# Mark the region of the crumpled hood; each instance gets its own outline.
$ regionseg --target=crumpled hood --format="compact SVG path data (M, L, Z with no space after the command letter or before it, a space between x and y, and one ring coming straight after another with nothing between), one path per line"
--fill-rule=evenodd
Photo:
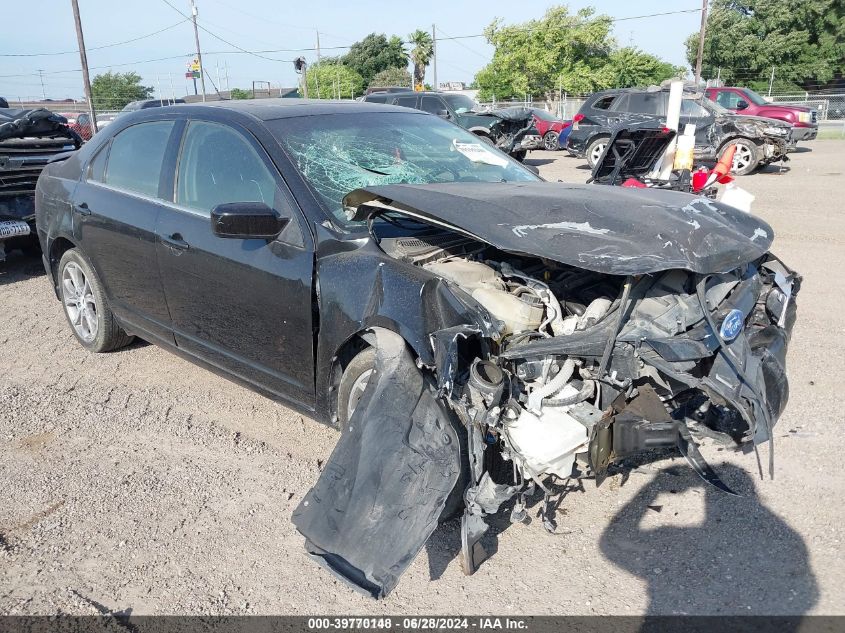
M545 182L459 183L416 185L386 185L357 189L344 197L344 206L352 219L361 219L383 212L386 204L408 216L457 230L506 251L531 255L601 273L622 275L645 274L671 269L682 269L704 274L726 272L767 253L773 239L772 228L761 219L721 203L679 192Z

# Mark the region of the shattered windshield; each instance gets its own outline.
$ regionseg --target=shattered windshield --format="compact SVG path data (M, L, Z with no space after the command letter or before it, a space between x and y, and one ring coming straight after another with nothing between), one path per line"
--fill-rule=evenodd
M471 98L465 95L444 95L443 97L454 111L459 114L462 113L476 111L479 109L479 105Z
M423 184L429 183L533 181L540 179L518 163L472 134L437 117L414 113L382 112L296 117L268 121L267 126L278 140L324 206L342 226L350 225L343 212L342 199L349 192L362 187L400 183Z

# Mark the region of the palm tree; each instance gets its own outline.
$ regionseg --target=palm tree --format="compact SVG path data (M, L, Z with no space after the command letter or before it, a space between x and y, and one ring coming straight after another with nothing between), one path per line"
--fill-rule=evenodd
M426 68L430 61L434 50L434 43L431 34L422 30L418 29L409 35L409 43L415 45L410 54L414 67L414 82L415 86L423 86Z

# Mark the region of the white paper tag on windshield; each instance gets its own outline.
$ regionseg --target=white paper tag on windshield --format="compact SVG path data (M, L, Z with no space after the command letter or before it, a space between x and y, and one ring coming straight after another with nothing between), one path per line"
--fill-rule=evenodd
M499 155L481 143L466 143L460 142L454 139L452 144L455 149L471 161L503 167L508 166L508 161L506 157Z

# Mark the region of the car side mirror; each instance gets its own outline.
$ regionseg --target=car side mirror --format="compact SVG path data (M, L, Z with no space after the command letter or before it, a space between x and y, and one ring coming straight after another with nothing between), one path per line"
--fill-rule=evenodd
M445 119L450 119L451 117L449 111L445 109L442 109L437 111L437 116L438 116Z
M263 202L236 202L220 204L214 207L211 213L212 232L222 238L257 239L271 239L276 237L288 223L290 218L282 216Z
M749 103L747 101L743 100L738 100L736 107L737 110L743 110L748 108L749 107Z

